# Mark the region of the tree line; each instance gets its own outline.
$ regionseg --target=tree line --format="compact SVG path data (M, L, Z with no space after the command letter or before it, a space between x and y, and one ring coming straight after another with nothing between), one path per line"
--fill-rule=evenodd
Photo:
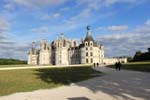
M27 64L27 61L20 60L18 59L10 59L0 58L0 65L6 65L15 64L13 65L20 64Z
M133 61L143 61L150 60L150 48L148 48L148 52L144 52L138 51L136 52L133 58Z

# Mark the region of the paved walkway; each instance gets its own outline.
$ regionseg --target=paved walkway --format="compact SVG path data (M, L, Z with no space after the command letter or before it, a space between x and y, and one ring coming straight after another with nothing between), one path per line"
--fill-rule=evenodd
M20 67L21 65L17 67L6 67L0 68L0 72L2 70L13 70L26 69L33 69L46 68L50 68L63 67L74 67L74 66L78 67L85 66L89 66L89 64L78 64L74 65L46 65L42 66L42 65L28 66Z
M99 67L94 69L106 73L102 76L98 77L81 82L73 84L72 84L69 86L64 86L57 88L53 89L39 90L31 92L19 93L14 94L7 96L0 97L0 100L150 100L150 73L145 73L133 71L128 71L124 70L120 71L116 71L113 69L108 68L104 67Z

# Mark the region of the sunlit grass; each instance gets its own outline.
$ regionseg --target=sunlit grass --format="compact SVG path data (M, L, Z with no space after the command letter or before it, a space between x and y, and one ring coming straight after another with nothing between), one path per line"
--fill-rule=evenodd
M73 82L77 82L91 78L98 74L99 76L99 72L98 72L94 70L90 67L68 67L64 68L49 68L37 69L33 69L15 70L0 71L0 95L7 95L13 93L20 92L31 91L39 89L43 89L52 88L64 85L67 85Z

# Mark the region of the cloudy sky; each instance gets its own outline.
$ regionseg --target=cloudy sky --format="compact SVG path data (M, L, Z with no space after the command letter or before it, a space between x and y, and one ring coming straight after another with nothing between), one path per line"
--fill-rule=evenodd
M83 37L84 38L86 34L86 26L90 24L92 34L96 41L98 41L104 45L105 51L105 57L124 56L133 56L135 52L139 50L146 51L146 48L150 47L150 12L149 14L150 6L150 0L1 0L0 5L0 58L10 58L27 59L27 53L31 45L32 41L38 42L46 38L50 43L54 39L59 36L60 33L65 33L66 37L79 40Z

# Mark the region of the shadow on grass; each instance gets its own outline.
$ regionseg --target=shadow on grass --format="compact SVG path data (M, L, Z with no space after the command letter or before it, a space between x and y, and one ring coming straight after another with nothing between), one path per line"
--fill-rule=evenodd
M89 79L90 78L95 77L100 75L100 72L98 72L94 70L90 67L68 67L64 68L53 68L39 69L35 70L39 73L36 73L40 79L48 83L62 84L66 85L74 82L77 82Z

